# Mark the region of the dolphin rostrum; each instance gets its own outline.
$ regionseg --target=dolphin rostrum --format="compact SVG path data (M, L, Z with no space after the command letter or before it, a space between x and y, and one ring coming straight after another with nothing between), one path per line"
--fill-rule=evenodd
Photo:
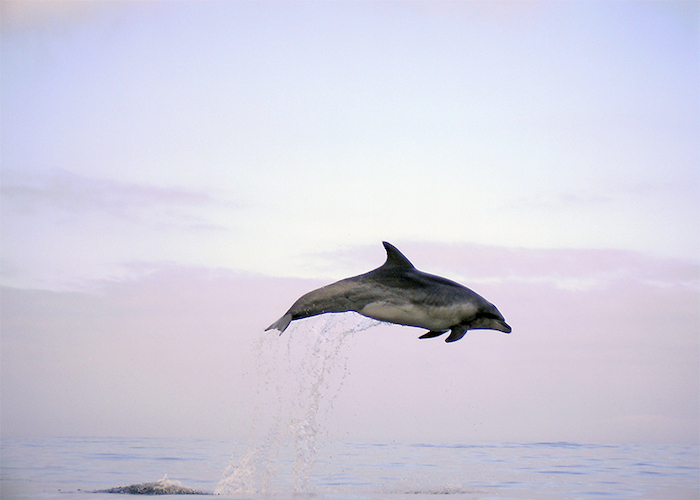
M427 328L428 332L418 338L424 339L436 337L452 330L445 342L459 341L469 329L491 329L510 334L511 328L495 306L471 290L451 280L419 271L397 248L387 242L383 242L387 255L386 261L381 267L361 275L344 279L312 291L300 297L280 319L265 330L278 329L282 334L291 321L321 314L353 311L370 318L395 324Z

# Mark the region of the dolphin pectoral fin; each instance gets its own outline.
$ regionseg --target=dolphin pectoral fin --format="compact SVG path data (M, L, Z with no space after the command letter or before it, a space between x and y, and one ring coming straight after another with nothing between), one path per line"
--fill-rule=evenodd
M287 313L274 323L264 330L267 331L274 329L278 329L280 332L280 336L284 332L292 320L292 315L289 313Z
M468 330L468 327L464 325L457 325L451 329L451 333L444 341L449 343L457 341L461 339L465 335Z
M447 330L443 330L437 331L432 330L420 336L419 339L425 339L437 337L447 332Z

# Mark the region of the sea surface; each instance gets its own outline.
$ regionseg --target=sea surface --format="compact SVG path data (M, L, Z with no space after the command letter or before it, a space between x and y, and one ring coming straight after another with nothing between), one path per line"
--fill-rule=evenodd
M233 499L281 499L285 498L422 500L440 498L469 499L640 499L677 500L700 498L699 446L667 445L612 445L557 443L430 444L424 443L319 443L312 453L300 453L298 446L281 444L271 453L246 443L195 439L44 438L40 439L2 439L0 496L3 500L22 499L98 500L122 498L118 495L93 491L139 483L158 481L165 476L187 487ZM181 498L211 498L201 495Z

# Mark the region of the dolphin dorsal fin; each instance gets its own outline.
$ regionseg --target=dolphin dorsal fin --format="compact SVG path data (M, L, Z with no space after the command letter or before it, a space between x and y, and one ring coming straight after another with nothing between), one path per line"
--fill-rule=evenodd
M384 240L383 245L387 253L387 259L382 268L400 268L411 269L415 268L413 264L394 246Z

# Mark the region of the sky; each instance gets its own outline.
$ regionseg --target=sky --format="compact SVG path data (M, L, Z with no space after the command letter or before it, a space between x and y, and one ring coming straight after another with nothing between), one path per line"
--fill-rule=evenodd
M699 442L700 434L700 5L686 2L3 2L0 37L0 203L1 339L0 431L3 436L167 436L245 438L254 424L282 410L290 415L323 402L316 424L330 437L349 440L472 441ZM383 264L383 239L397 245L419 269L459 281L495 303L513 329L512 335L476 330L455 344L419 339L418 328L370 324L354 313L296 321L283 336L265 331L303 292Z

